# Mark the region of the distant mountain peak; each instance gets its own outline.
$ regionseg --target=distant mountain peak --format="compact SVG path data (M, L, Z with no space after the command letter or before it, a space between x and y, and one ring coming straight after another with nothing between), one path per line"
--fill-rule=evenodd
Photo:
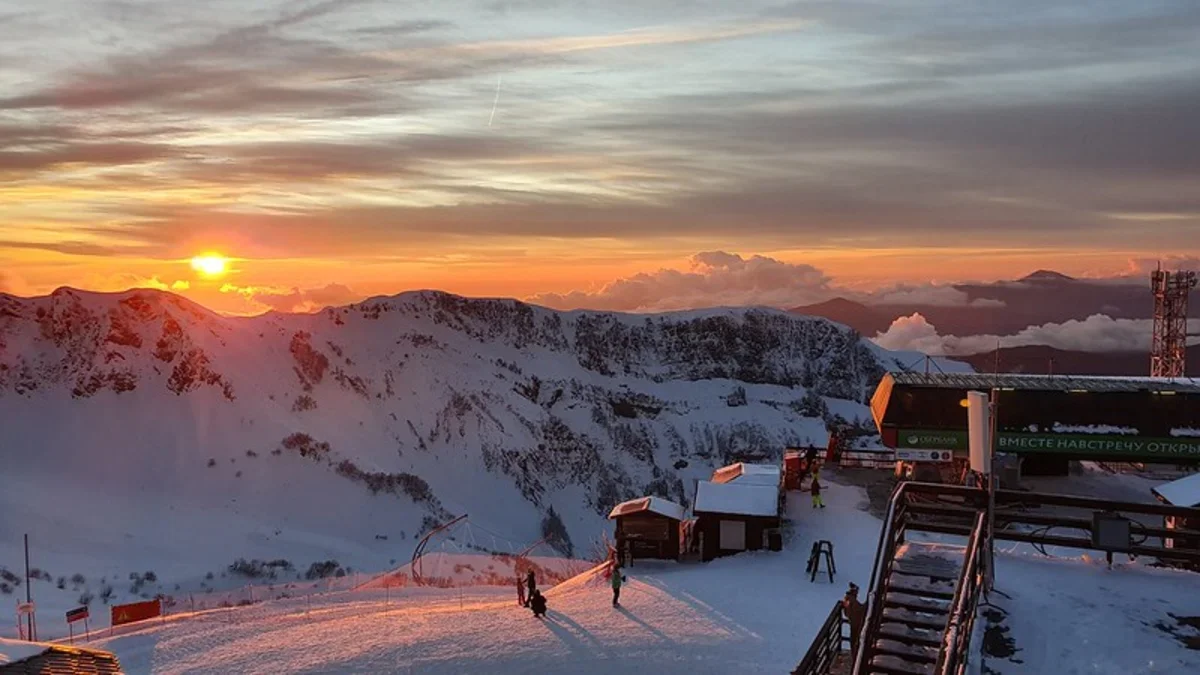
M1020 281L1028 281L1074 281L1074 278L1055 271L1042 269L1034 272L1020 279Z

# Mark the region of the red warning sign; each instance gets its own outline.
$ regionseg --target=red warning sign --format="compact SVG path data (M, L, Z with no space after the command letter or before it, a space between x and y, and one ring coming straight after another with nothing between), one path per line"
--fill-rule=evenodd
M116 626L158 617L162 612L160 600L152 600L143 602L120 605L116 605L111 608L111 625Z

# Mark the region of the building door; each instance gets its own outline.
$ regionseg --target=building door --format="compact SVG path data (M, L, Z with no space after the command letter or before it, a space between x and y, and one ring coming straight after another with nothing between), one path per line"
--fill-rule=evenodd
M739 551L746 550L746 544L745 521L737 521L721 520L719 534L719 548L722 550L735 550Z

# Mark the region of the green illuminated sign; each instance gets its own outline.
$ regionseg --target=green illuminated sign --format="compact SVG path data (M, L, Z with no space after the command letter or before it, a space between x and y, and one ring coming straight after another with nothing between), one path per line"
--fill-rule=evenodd
M1019 454L1067 454L1088 457L1132 456L1138 457L1200 460L1200 438L1159 438L1124 435L1090 434L1043 434L1000 432L997 451ZM899 430L897 448L962 451L966 452L969 448L968 433L963 431Z
M936 450L960 450L965 451L969 449L968 433L964 431L939 431L901 430L899 433L897 447L902 448Z

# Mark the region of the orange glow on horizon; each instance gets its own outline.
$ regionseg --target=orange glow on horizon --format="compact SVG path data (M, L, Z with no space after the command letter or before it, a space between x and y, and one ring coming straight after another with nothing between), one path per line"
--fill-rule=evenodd
M203 276L213 278L223 276L228 270L229 259L217 253L206 253L192 258L190 262L192 269Z

